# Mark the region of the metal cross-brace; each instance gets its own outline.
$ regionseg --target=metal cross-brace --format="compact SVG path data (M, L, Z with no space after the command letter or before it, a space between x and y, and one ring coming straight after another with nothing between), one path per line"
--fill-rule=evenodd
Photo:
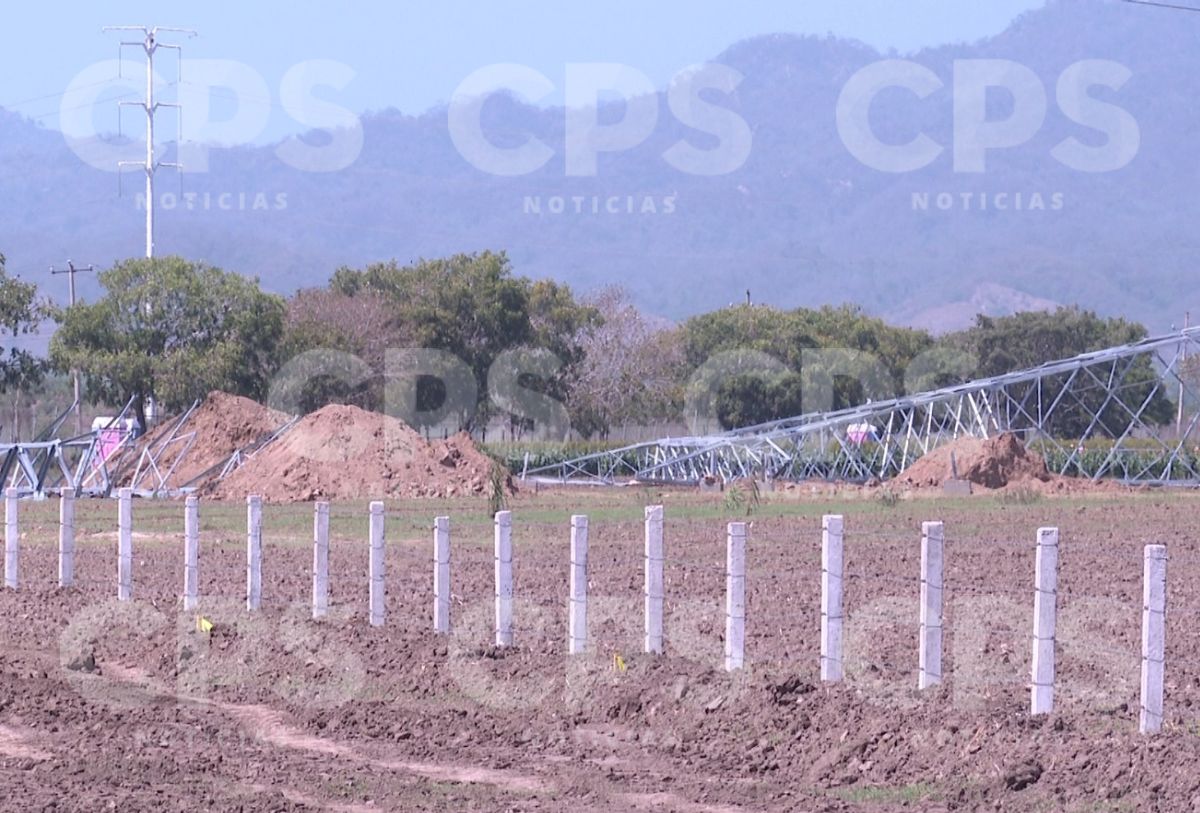
M222 480L231 473L244 465L262 450L277 440L299 422L301 415L295 415L275 430L260 436L250 443L234 451L230 457L200 473L182 485L184 490L192 490L199 484L211 478Z
M692 484L709 477L725 481L748 477L798 481L812 479L858 482L890 479L939 445L961 437L987 438L1004 431L1014 431L1045 458L1049 470L1057 474L1145 483L1200 485L1200 450L1196 442L1200 395L1184 369L1186 357L1200 352L1200 327L1085 354L1032 368L931 391L824 413L812 413L715 435L665 439L623 447L528 470L528 478L559 481L612 482L627 480ZM1164 427L1162 406L1178 403L1178 427Z
M197 398L187 410L172 420L158 438L143 448L128 485L141 497L170 496L179 490L171 487L171 477L190 451L195 441L196 432L180 433L201 402ZM163 463L168 452L174 453L169 466L163 471Z
M63 487L73 487L77 495L106 496L111 487L106 463L97 460L95 439L89 435L74 438L0 444L0 482L6 482L9 488L15 488L23 495L41 496L60 492Z
M114 459L130 439L124 438L116 448L110 450L106 460L100 453L101 432L91 432L67 438L55 437L67 419L80 405L75 401L31 441L0 444L0 482L18 490L21 495L43 496L60 493L63 488L71 487L79 496L108 496L112 487L111 471ZM132 398L122 410L105 428L117 426L133 405Z

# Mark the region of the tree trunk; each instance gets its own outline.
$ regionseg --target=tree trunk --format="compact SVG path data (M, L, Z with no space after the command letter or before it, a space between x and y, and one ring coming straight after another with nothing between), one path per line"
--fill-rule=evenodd
M146 399L144 395L139 394L135 396L134 404L137 420L143 432L148 430L146 423L146 412L145 407L146 403Z

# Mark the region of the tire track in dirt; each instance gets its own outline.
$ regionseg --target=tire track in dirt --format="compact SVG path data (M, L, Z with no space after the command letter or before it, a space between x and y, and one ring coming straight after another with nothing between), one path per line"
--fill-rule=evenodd
M35 761L41 762L53 759L54 755L33 744L34 737L29 733L23 732L10 726L0 724L0 758Z
M479 767L408 761L400 759L375 757L349 745L341 744L297 730L286 723L284 713L262 705L241 705L209 700L200 700L202 704L214 706L230 715L264 742L280 748L308 751L359 762L388 770L411 773L434 781L444 781L468 784L487 784L509 792L520 793L539 793L554 790L539 778L510 772Z
M423 762L371 755L359 748L303 732L288 724L284 712L257 704L239 704L178 694L142 670L108 662L104 666L104 676L145 689L161 698L217 709L231 717L261 741L277 748L321 754L390 771L405 773L431 781L490 786L501 791L518 794L546 794L559 792L557 786L538 777L507 770L457 764ZM753 813L747 808L690 802L670 792L643 793L613 792L609 798L633 810L676 810L682 813ZM342 813L358 813L375 807L318 802L301 795L291 801L307 804L317 804Z
M228 715L263 742L279 748L311 752L366 764L388 770L405 772L436 781L448 781L473 784L487 784L506 791L520 793L548 792L555 789L533 776L482 767L419 762L370 756L357 748L303 732L287 724L283 712L259 704L238 704L206 698L188 696L174 692L142 670L108 662L104 666L104 676L137 686L162 698L216 709Z

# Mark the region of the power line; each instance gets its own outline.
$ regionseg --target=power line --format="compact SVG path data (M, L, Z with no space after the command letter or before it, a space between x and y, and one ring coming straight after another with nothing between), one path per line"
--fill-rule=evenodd
M1157 0L1124 0L1124 2L1137 5L1142 5L1169 9L1196 12L1200 12L1200 7L1182 5L1164 2Z
M38 101L65 96L67 94L112 83L112 79L106 79L80 86L76 88L69 88L63 91L29 98L15 102L0 104L0 107L10 110Z
M76 105L69 107L60 107L49 112L31 115L17 113L29 121L39 121L57 116L63 113L83 109L95 108L95 102L90 102L85 104ZM111 97L110 101L116 101L138 95L136 91L130 91Z

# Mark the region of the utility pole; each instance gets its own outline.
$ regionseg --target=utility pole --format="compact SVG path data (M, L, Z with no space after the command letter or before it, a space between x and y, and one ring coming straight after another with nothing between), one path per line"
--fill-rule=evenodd
M119 48L118 60L119 64L124 46L141 46L146 56L146 88L144 101L138 102L119 101L117 106L132 105L142 107L146 116L146 156L144 162L130 161L118 161L118 173L123 166L141 166L145 174L146 238L146 258L154 257L154 175L159 167L170 167L182 171L182 164L175 162L154 162L154 118L159 107L173 107L180 111L180 105L173 103L154 102L154 54L160 48L174 49L181 56L181 46L177 44L161 43L156 39L159 31L186 33L190 38L198 32L188 29L154 26L105 26L102 31L137 31L143 34L143 41L121 41Z
M68 259L66 269L57 269L51 265L50 270L51 275L67 274L69 285L69 305L73 307L76 303L76 295L75 274L79 272L91 272L96 270L91 264L83 268L78 268ZM73 384L76 415L76 436L83 435L80 378L78 370L73 370Z

